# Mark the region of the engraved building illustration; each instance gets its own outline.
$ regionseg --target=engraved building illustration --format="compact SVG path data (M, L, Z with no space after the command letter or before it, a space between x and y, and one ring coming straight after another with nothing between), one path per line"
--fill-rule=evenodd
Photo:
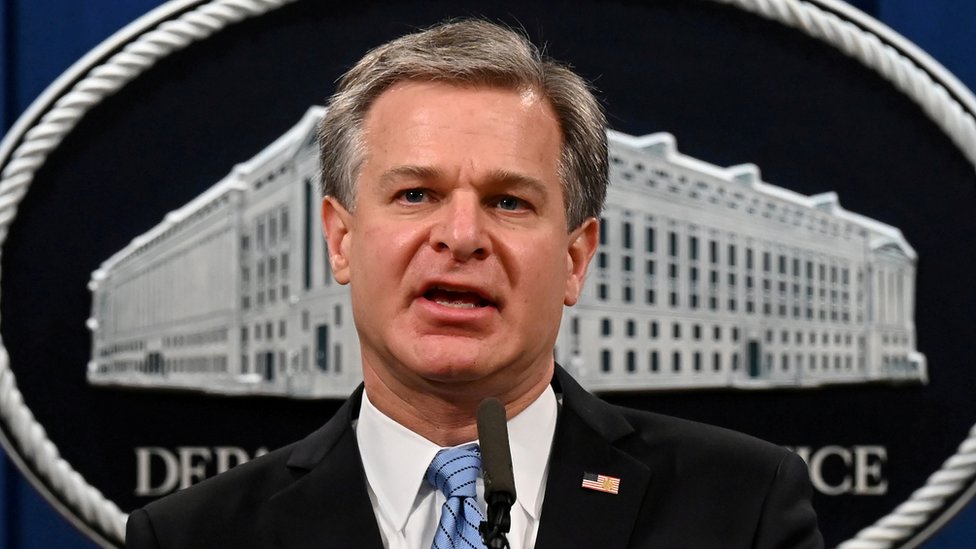
M611 184L601 226L601 241L578 305L565 309L555 356L587 389L602 391L719 387L754 389L876 382L927 382L926 361L915 348L914 299L916 254L898 229L843 209L833 192L808 197L762 181L756 165L718 167L678 152L673 136L662 133L638 137L610 131ZM347 290L332 280L319 218L315 129L325 110L313 106L298 124L247 162L237 165L225 178L102 263L90 278L92 351L87 374L90 384L201 391L228 394L269 394L300 398L345 397L361 381L359 349Z

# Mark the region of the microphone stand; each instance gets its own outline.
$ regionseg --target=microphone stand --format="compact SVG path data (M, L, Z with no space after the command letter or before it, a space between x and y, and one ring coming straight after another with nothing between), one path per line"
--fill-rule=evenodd
M479 528L482 539L487 549L511 549L506 536L511 526L510 510L515 498L506 492L494 493L487 503L487 520L481 522Z

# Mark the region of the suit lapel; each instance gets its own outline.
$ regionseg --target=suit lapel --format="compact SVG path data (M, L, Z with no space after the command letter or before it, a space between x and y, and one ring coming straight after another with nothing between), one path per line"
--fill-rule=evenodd
M554 549L568 547L600 547L615 548L626 547L651 477L651 470L615 445L632 435L633 430L623 417L610 406L587 393L564 371L557 368L556 381L562 388L563 400L553 445L536 549ZM620 478L619 494L612 494L583 488L581 484L584 472Z
M289 469L298 478L294 483L271 498L269 505L270 520L283 549L343 549L351 547L366 549L382 549L380 534L368 494L355 434L351 427L352 415L358 410L362 391L361 387L322 429L314 433L297 445L288 463Z

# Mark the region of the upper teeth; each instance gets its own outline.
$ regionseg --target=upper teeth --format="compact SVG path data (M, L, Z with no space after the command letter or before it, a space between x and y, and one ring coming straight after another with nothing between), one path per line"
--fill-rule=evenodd
M439 305L458 308L472 308L476 307L476 304L468 302L459 301L437 300L436 301Z

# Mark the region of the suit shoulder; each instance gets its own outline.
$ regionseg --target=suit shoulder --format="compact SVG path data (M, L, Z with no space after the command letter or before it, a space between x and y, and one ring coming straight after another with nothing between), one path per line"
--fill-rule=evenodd
M659 454L663 452L687 463L716 466L718 462L726 469L764 469L775 468L792 453L782 447L747 434L716 426L651 412L637 410L618 406L616 408L626 419L634 429L633 435L651 451Z

